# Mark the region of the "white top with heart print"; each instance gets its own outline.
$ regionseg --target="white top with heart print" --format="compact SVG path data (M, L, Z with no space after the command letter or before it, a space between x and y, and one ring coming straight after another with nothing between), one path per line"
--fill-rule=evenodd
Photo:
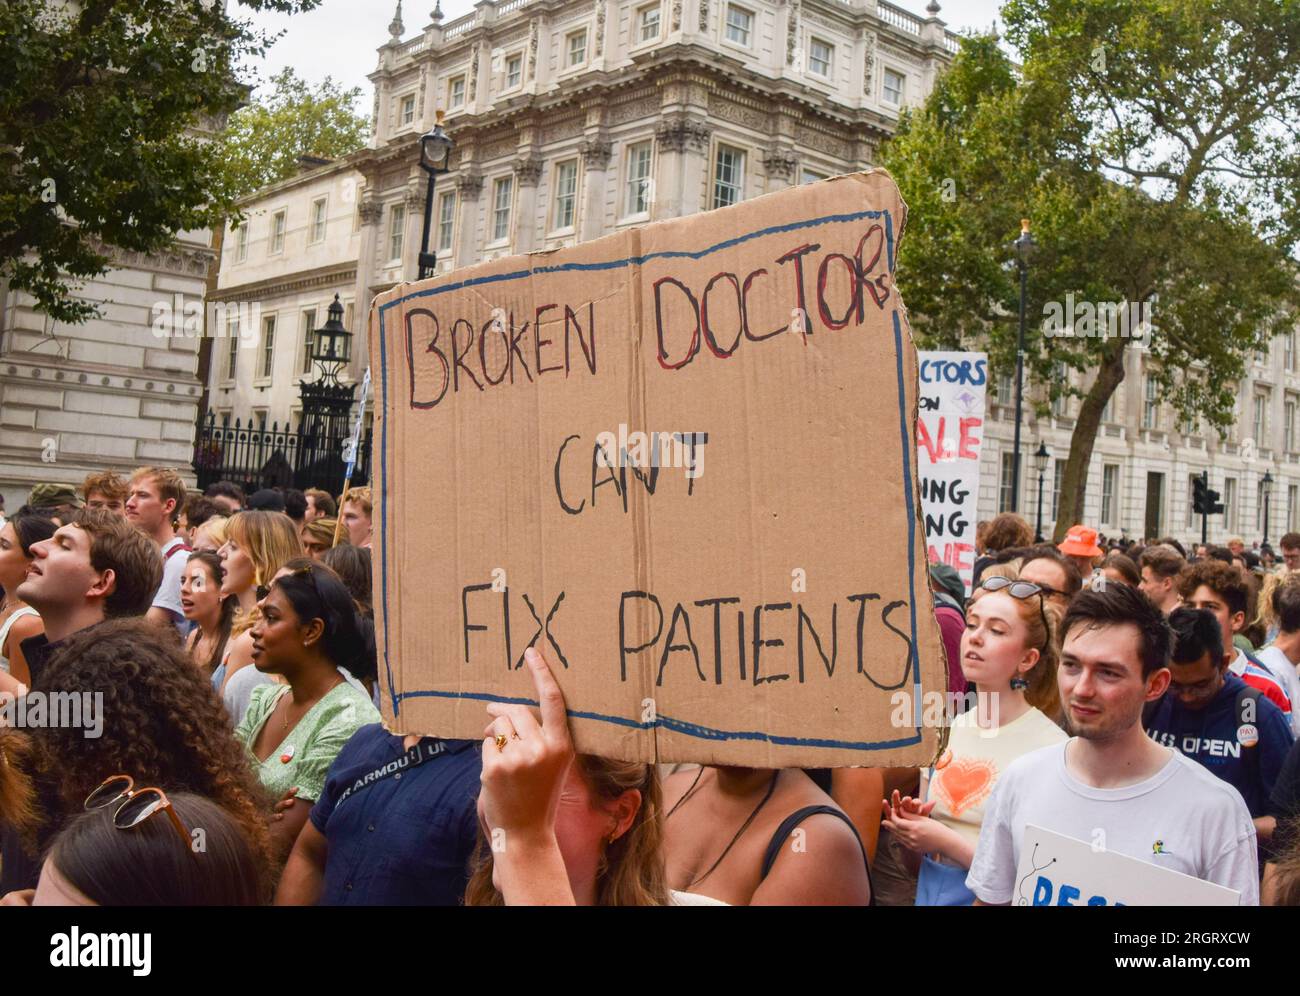
M1030 708L1013 722L991 729L982 728L976 724L976 709L961 714L952 721L948 750L940 760L941 766L930 770L928 798L937 801L931 816L962 835L974 846L978 841L984 815L984 807L1001 773L1012 761L1029 752L1065 741L1068 735L1038 709Z

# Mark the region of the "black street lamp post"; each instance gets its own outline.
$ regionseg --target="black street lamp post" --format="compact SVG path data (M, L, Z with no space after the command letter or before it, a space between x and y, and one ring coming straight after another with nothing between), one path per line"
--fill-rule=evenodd
M1263 534L1261 547L1267 546L1268 542L1269 522L1269 508L1273 479L1270 472L1266 469L1262 481L1264 486L1263 529Z
M1015 419L1013 451L1013 470L1011 511L1018 512L1021 456L1021 429L1027 282L1028 262L1036 245L1029 231L1030 223L1028 219L1021 219L1021 235L1013 244L1016 251L1020 283L1019 318L1016 363Z
M1038 473L1037 511L1035 533L1035 542L1041 544L1044 540L1042 529L1042 508L1044 477L1050 454L1044 443L1040 442L1040 445L1034 455L1034 466Z
M342 447L349 434L349 418L354 399L356 384L340 384L338 374L350 362L353 335L342 323L344 308L337 293L328 310L328 321L313 333L311 356L320 373L314 381L301 381L303 449L310 452L300 454L299 471L309 483L316 485L342 480L344 472Z
M437 262L436 252L429 252L436 177L449 171L449 157L454 144L443 128L444 111L437 111L435 127L420 138L420 165L429 175L426 197L421 248L418 260L419 268L419 279L426 279L434 274Z

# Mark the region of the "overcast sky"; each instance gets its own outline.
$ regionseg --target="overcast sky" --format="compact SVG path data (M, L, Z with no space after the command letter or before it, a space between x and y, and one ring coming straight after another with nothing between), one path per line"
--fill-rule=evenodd
M377 51L386 41L397 0L326 0L310 13L291 16L273 13L252 13L232 3L232 11L253 21L259 29L284 32L263 61L250 67L259 83L286 66L292 66L298 75L315 84L329 75L348 86L362 87L363 95L357 106L359 111L369 116L372 97L371 85L365 76L377 66ZM997 19L1001 0L941 0L941 17L952 31L985 30ZM404 0L405 39L412 39L428 22L435 0ZM443 0L444 24L473 10L473 0ZM894 0L895 4L923 17L927 0Z

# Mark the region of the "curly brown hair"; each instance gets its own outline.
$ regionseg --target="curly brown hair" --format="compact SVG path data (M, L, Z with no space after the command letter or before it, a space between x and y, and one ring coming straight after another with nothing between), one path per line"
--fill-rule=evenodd
M1034 532L1026 520L1014 513L1006 512L998 515L989 521L984 538L984 542L987 552L992 553L1015 547L1026 547L1033 543Z
M10 737L26 737L30 745L6 744L10 766L18 766L35 787L40 805L27 813L0 810L0 818L19 828L32 851L43 849L68 820L81 811L86 797L108 776L128 773L137 784L200 794L221 806L242 826L259 857L269 867L270 850L267 819L270 805L252 769L242 745L236 740L221 703L207 678L188 660L172 634L142 619L110 620L74 634L46 664L32 691L102 695L102 735L88 738L84 729L51 726L29 734L10 733ZM3 793L12 801L21 801L21 793Z

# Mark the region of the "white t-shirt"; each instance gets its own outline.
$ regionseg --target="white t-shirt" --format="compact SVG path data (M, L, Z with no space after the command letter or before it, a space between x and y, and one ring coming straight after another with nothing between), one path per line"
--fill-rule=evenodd
M1285 654L1276 646L1268 646L1255 653L1256 658L1278 679L1292 704L1292 710L1290 718L1293 733L1300 736L1300 677L1295 666Z
M1106 849L1239 891L1241 905L1259 905L1256 830L1238 790L1183 755L1174 751L1165 766L1150 779L1123 788L1099 789L1080 782L1067 770L1065 757L1072 740L1022 756L1004 771L985 810L982 829L966 885L984 903L1007 904L1013 900L1020 849L1026 825L1033 824L1091 844L1102 832Z
M1067 740L1067 735L1037 708L1031 708L1015 720L997 728L981 729L976 721L978 713L974 708L956 717L951 725L948 747L942 766L931 770L928 785L928 798L936 801L932 816L976 845L987 805L1000 774L1015 760L1028 753Z
M163 557L163 577L152 603L152 607L162 607L172 614L172 620L183 639L187 636L191 627L189 621L184 618L181 603L181 585L183 573L189 556L185 550L180 550L169 557L166 553L176 547L185 545L182 537L175 537L159 551Z

